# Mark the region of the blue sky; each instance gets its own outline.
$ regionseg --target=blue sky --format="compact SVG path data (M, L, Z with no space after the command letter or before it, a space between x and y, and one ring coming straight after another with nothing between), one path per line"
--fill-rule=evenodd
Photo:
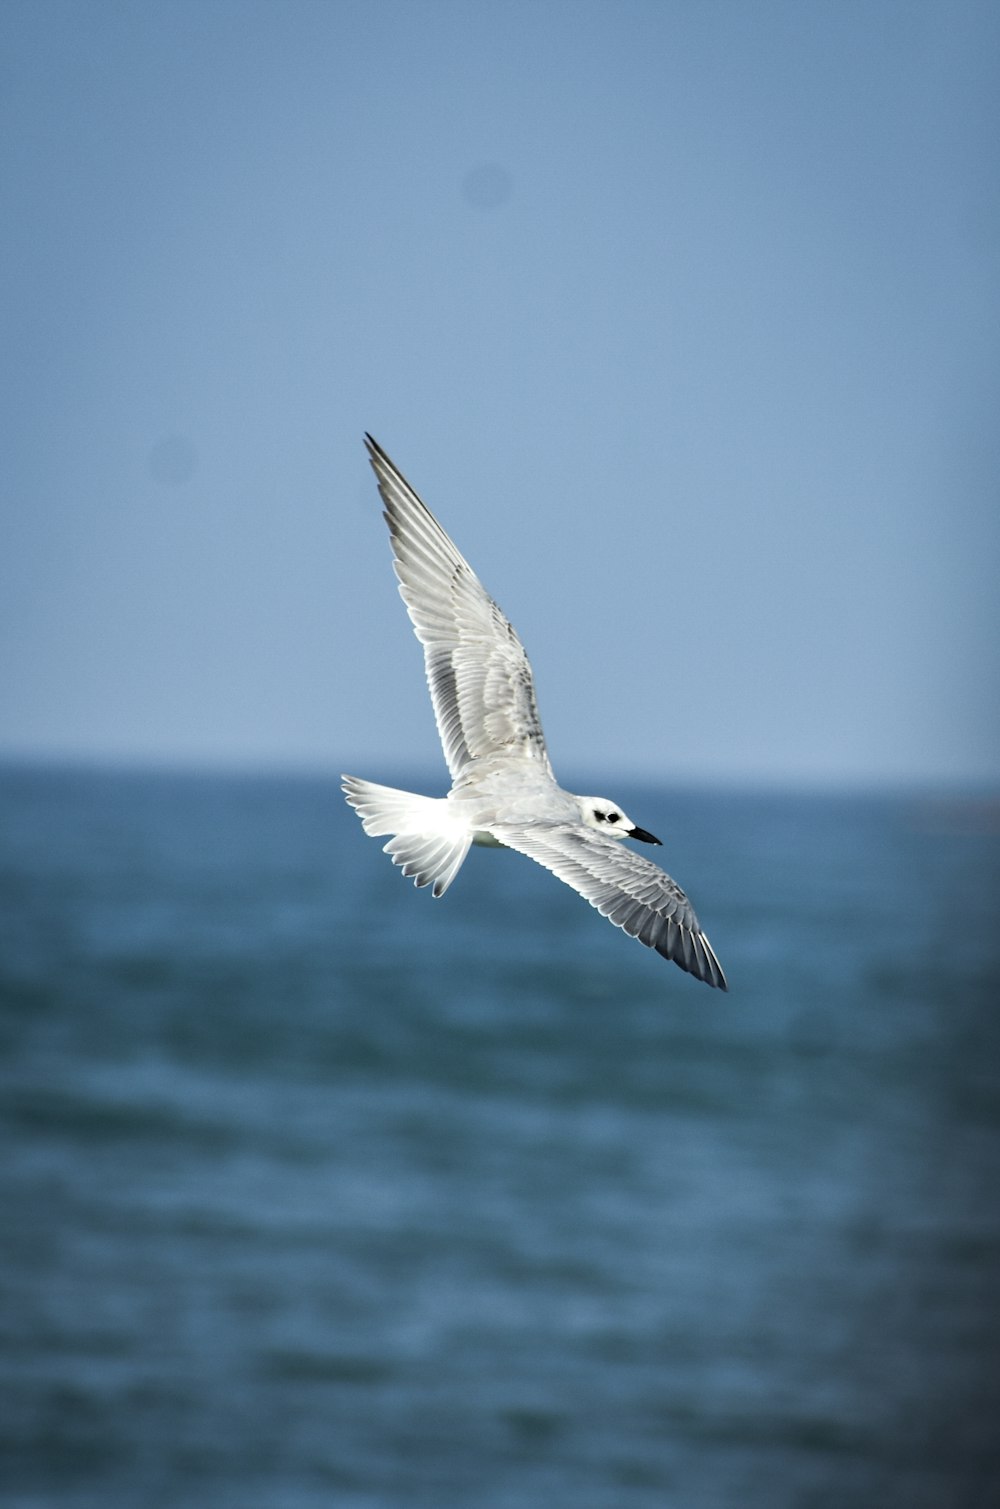
M443 774L419 657L396 587L361 432L370 428L429 503L515 624L531 655L556 772L679 781L860 782L1000 779L1000 402L998 320L1000 8L988 3L472 3L30 3L4 7L0 56L4 444L0 456L0 754L353 771L378 779L415 767Z

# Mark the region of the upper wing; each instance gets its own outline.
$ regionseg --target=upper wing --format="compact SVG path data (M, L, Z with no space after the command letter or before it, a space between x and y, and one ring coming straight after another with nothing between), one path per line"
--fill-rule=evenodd
M489 829L499 841L537 861L574 889L611 922L701 980L724 991L728 988L723 970L684 892L670 876L643 856L594 830L569 824L497 824Z
M426 671L442 746L453 780L473 760L500 753L540 761L551 774L536 704L530 663L514 630L429 510L369 434L365 439L384 505L401 593L417 635L424 646Z

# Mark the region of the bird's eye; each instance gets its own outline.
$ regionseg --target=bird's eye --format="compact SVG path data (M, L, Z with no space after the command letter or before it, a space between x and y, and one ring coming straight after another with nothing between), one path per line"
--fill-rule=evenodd
M608 823L617 823L619 820L620 814L613 812L606 814L606 819Z

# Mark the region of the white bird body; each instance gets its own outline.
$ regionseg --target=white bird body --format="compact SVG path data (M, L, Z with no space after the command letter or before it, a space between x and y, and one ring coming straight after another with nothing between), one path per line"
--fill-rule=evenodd
M447 797L432 798L344 776L342 789L370 836L392 835L384 850L418 886L430 885L435 896L445 894L473 843L514 849L537 861L575 889L613 923L708 984L727 989L724 973L683 891L662 869L620 843L624 837L659 844L609 799L576 796L558 787L545 747L528 658L514 630L437 521L374 440L365 438L385 507L401 593L421 644L439 733L453 783Z

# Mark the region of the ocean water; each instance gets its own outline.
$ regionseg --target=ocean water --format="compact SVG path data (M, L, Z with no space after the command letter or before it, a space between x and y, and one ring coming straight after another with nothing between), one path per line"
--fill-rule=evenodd
M630 812L664 839L664 860L689 890L730 978L731 994L714 993L627 939L546 873L516 855L476 850L446 898L436 902L406 883L344 805L335 782L5 768L0 789L0 1502L23 1509L209 1506L214 1509L789 1509L793 1506L988 1506L1000 1501L1000 804L983 799L616 791Z

